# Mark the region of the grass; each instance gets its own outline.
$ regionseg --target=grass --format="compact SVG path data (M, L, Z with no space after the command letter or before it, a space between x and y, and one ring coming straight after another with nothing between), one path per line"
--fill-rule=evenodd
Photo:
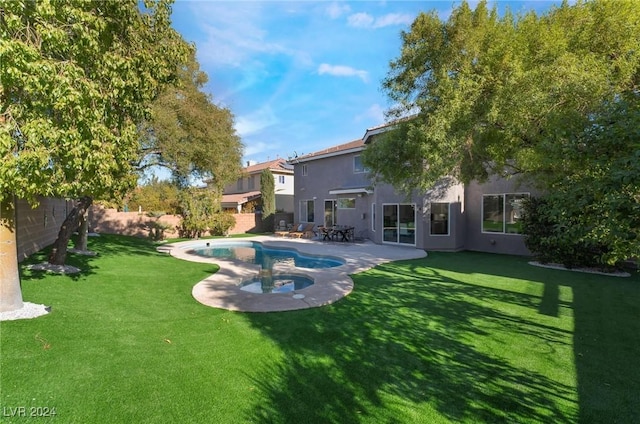
M25 422L33 419L10 416L19 407L55 408L55 418L39 418L37 422L82 423L435 423L482 422L501 423L592 423L635 422L640 416L640 369L636 366L640 352L640 277L624 279L531 267L522 258L476 253L431 253L427 259L390 263L354 276L355 292L332 306L301 311L265 314L236 313L202 306L191 297L191 286L217 270L215 266L181 261L155 252L152 244L144 240L114 236L91 238L89 247L100 255L92 258L69 255L68 263L86 270L80 276L61 276L21 270L24 300L53 306L52 314L37 319L0 322L0 422ZM46 251L29 258L32 263L43 260Z

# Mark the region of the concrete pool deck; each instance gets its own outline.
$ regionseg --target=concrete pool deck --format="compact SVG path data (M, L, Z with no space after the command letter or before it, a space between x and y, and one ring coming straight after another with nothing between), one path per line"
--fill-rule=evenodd
M163 245L157 250L168 253L177 258L195 262L216 264L220 266L219 271L196 284L191 292L195 299L204 305L233 311L254 312L266 312L296 310L321 306L330 304L349 294L353 289L354 284L349 275L367 270L383 263L399 260L422 258L428 256L425 251L411 247L384 245L378 245L368 241L361 243L337 242L325 242L312 239L293 239L270 236L258 236L245 238L194 240ZM340 258L347 263L338 267L318 269L302 268L293 268L285 264L276 264L273 269L273 275L283 274L308 276L314 280L314 284L301 290L284 293L269 293L265 294L253 293L240 289L240 284L256 276L261 269L259 265L227 259L201 257L187 252L196 247L204 247L208 241L212 245L222 242L243 242L245 241L257 241L268 247L294 249L301 253Z

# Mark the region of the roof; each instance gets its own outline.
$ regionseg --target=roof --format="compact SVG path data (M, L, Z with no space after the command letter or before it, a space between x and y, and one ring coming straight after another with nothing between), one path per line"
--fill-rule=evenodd
M261 191L252 191L250 192L234 194L223 194L221 203L223 207L235 207L240 204L243 204L261 197Z
M252 174L259 173L266 169L276 172L283 173L293 173L293 170L290 165L288 165L286 160L282 158L279 158L274 160L260 163L248 166L242 170L247 174Z
M362 139L365 144L368 144L371 140L369 139L375 135L385 132L390 129L394 126L402 122L408 121L413 119L418 115L416 114L406 116L374 127L368 128L365 132L365 134Z
M363 150L364 146L364 142L361 138L350 142L335 146L330 147L326 149L305 155L289 159L290 163L306 162L307 161L312 160L345 154L355 152Z

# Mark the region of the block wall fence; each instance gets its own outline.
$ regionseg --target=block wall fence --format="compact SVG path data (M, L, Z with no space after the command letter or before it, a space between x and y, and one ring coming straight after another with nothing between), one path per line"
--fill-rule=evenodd
M16 230L18 261L22 261L30 255L52 244L56 239L63 221L73 208L74 202L62 199L48 198L38 198L38 205L33 207L24 199L16 199ZM141 237L148 237L150 232L148 224L156 219L149 217L144 213L132 212L120 212L115 209L108 209L98 205L92 205L89 212L89 230L93 232L111 234L118 234ZM230 234L239 234L255 232L262 232L261 215L252 213L234 214L236 221L235 227L230 230ZM169 224L174 229L165 231L165 237L178 237L177 227L179 227L181 217L173 215L164 215L157 220ZM276 216L276 226L280 219L292 224L293 214L279 213Z
M56 239L61 226L67 215L73 207L73 203L62 199L46 198L38 198L38 205L34 208L26 200L20 199L16 199L16 232L18 261L21 261L30 255L53 243Z

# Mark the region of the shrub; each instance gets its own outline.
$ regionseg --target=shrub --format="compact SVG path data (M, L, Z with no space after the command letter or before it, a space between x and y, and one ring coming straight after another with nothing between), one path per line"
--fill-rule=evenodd
M228 213L218 213L211 217L211 221L209 229L210 234L213 236L227 235L230 229L234 227L236 223L236 220L234 216Z
M602 261L609 250L606 245L592 241L587 237L589 229L585 227L578 217L572 216L563 209L562 203L551 196L536 198L532 197L524 202L524 214L522 222L525 244L537 260L543 263L558 263L570 268L587 266L591 267L595 266L603 268L609 267Z

